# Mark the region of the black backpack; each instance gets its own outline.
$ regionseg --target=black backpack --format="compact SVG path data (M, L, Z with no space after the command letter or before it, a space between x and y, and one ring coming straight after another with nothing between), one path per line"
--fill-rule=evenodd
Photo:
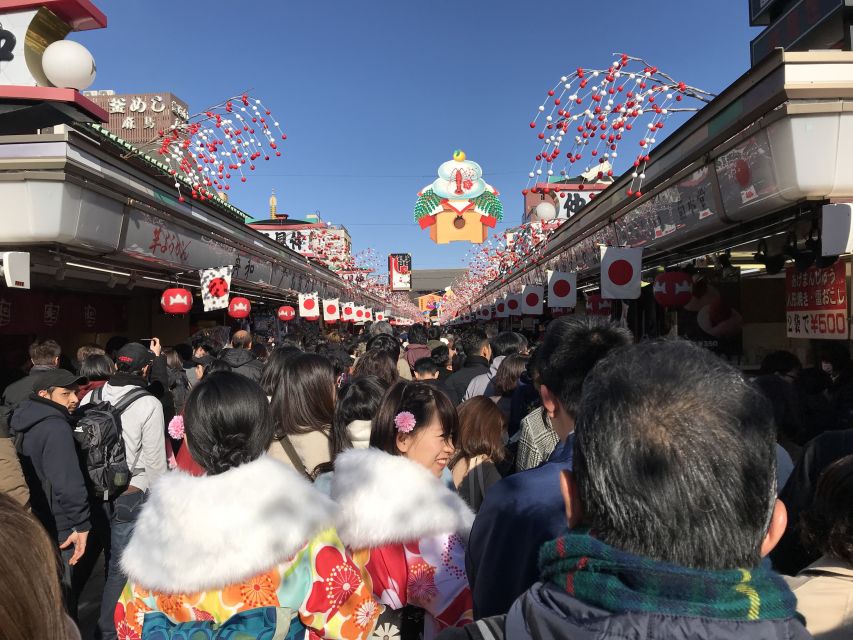
M143 389L137 388L130 391L115 405L102 399L102 387L93 392L89 403L79 408L74 415L74 437L80 449L88 476L91 482L90 488L99 499L106 500L123 492L129 484L132 470L138 459L128 466L122 433L121 414L135 401L150 394Z

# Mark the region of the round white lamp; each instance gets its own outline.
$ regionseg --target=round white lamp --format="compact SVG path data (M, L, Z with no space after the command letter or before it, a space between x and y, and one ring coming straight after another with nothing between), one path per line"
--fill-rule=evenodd
M551 202L543 201L536 206L532 217L534 221L550 221L556 219L557 215L557 211L555 206Z
M67 40L60 40L51 44L45 49L42 59L42 66L46 77L56 87L83 90L89 87L94 81L96 74L96 66L92 54L83 46L76 42Z

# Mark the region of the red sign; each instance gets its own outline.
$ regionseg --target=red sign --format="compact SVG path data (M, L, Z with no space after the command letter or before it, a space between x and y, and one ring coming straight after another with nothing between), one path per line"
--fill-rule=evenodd
M68 293L14 290L4 289L0 294L0 334L13 334L36 335L52 337L84 332L101 333L121 331L126 330L127 316L127 300L116 296L105 296L82 293Z
M839 261L832 266L824 269L819 269L814 266L803 272L799 272L793 267L786 268L786 298L787 338L847 339L849 334L848 325L848 306L845 262Z

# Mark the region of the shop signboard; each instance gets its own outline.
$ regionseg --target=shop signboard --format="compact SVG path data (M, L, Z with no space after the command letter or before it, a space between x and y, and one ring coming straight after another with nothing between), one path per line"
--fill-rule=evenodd
M801 273L794 267L787 267L786 272L786 313L787 337L792 338L819 339L848 339L848 306L845 263L839 260L831 267L820 269L813 266Z
M388 262L389 276L389 284L392 291L407 291L411 290L411 270L412 264L411 255L406 253L389 254Z
M161 131L169 131L172 126L179 126L187 122L190 116L187 103L170 93L117 94L109 90L95 91L83 92L89 99L109 113L109 121L104 126L114 134L135 145L144 145L157 139Z
M127 322L127 304L125 299L115 296L105 296L85 294L17 290L5 289L0 294L0 335L33 334L48 336L66 335L85 332L98 333L107 333L125 330Z

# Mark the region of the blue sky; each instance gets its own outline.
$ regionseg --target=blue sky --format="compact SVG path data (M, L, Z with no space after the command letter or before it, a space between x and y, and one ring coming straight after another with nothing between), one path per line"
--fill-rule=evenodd
M71 35L90 49L99 70L93 89L114 89L118 92L172 92L188 102L193 113L249 88L270 107L288 136L282 157L261 164L246 184L236 183L229 192L233 203L256 217L266 217L270 190L276 188L280 210L298 218L319 210L323 218L348 227L356 252L372 246L381 256L398 251L413 253L413 268L463 268L469 244L434 245L411 219L417 192L434 179L437 168L459 147L484 168L485 178L501 192L506 215L498 232L521 221L523 187L537 146L527 123L547 90L565 73L579 67L607 67L616 51L642 57L678 79L715 93L749 69L749 41L759 30L748 27L748 0L656 0L644 3L619 0L599 4L571 1L536 3L508 0L455 2L448 0L279 1L227 2L220 0L94 0L109 19L108 29Z

